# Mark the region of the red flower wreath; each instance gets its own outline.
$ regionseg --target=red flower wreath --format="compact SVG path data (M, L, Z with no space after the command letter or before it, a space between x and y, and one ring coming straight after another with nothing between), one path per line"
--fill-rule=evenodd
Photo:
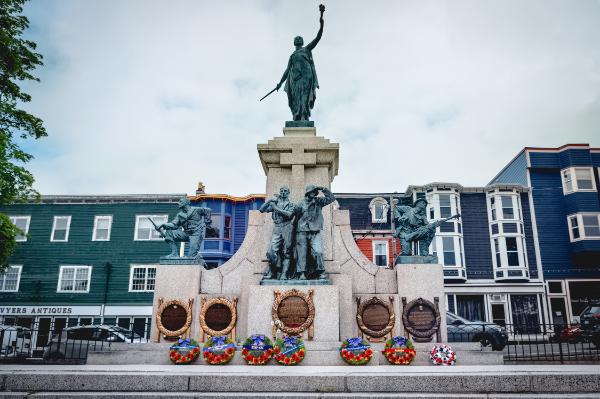
M194 361L198 358L200 351L199 345L196 340L183 339L179 339L176 344L171 345L169 355L172 362L176 364L188 364Z
M291 336L285 336L282 338L277 340L273 349L276 361L280 364L285 365L296 365L304 359L306 351L303 340L299 337Z
M384 355L389 362L396 365L407 365L411 363L415 356L416 352L412 343L410 339L405 337L395 336L386 342L383 352Z
M228 363L234 356L236 348L235 344L232 340L225 336L215 336L205 342L203 348L203 357L208 364L215 365L222 365Z
M368 363L371 359L373 355L373 351L370 346L368 342L360 338L350 338L344 340L340 348L340 354L343 360L347 363L351 365L363 365Z
M246 362L251 365L262 365L267 363L273 354L273 345L271 340L269 337L262 335L252 335L244 341L242 348L242 354Z

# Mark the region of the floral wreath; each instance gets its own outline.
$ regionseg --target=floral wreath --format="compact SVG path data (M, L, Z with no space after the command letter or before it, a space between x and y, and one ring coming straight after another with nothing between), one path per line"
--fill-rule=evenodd
M244 341L242 348L242 354L246 362L250 365L262 365L268 362L273 353L273 344L270 338L264 335L252 335Z
M383 354L390 363L397 365L407 365L411 363L415 356L416 352L412 343L411 340L403 336L395 336L386 341L386 342Z
M340 354L343 360L347 363L351 365L363 365L369 362L373 355L373 351L369 343L363 339L358 337L353 338L349 338L344 340L340 348Z
M296 365L304 359L306 350L302 338L295 336L286 336L275 341L274 352L276 361L280 364L285 365Z
M455 352L451 348L451 347L444 344L440 344L442 345L437 345L433 347L430 353L430 359L434 365L445 365L450 366L456 364L456 356Z
M170 359L173 363L178 364L188 364L194 361L198 358L200 351L199 345L197 341L188 339L179 339L178 342L170 346Z
M234 357L236 349L236 345L231 339L226 336L214 336L206 341L203 346L203 357L208 364L215 365L222 365L228 363Z

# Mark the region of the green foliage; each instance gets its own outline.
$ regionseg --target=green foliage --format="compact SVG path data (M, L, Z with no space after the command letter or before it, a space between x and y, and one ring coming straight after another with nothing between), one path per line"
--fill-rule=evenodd
M30 26L27 18L21 14L26 0L0 0L0 204L7 204L24 201L29 197L38 195L32 186L34 182L33 175L25 169L24 164L31 160L32 156L22 150L14 140L14 134L23 139L32 137L36 139L47 135L41 119L32 115L20 108L21 104L31 101L31 96L21 90L20 83L26 81L40 81L30 73L38 66L42 64L42 55L35 52L36 45L33 41L22 39L23 32ZM0 266L6 264L6 258L15 248L14 238L16 230L8 228L8 218L2 215L0 229Z
M16 236L20 231L11 223L9 218L5 214L0 213L0 273L4 271L8 265L8 259L13 252L17 244L15 240Z

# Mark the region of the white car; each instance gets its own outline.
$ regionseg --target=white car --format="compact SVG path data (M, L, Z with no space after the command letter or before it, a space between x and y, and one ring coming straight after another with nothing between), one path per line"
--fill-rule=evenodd
M15 357L28 357L31 349L31 329L19 326L0 325L0 358Z

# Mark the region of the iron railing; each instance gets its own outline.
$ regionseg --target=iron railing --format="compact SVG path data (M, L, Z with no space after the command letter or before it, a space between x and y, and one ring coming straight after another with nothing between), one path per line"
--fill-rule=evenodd
M80 325L68 327L63 323L32 322L26 326L18 325L0 325L0 362L27 362L43 360L49 362L66 362L85 363L89 352L109 350L112 344L117 342L134 343L141 343L148 342L151 330L151 324L131 323L127 326L119 325Z

